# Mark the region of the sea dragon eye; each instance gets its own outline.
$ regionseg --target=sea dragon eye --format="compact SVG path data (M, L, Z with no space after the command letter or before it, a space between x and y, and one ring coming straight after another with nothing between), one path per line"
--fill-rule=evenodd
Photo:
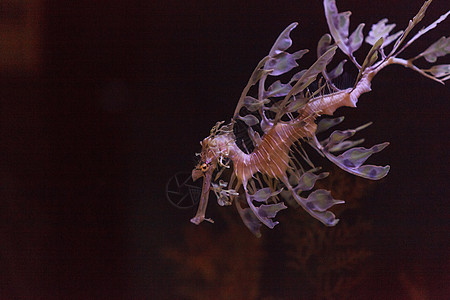
M203 173L204 171L204 173L208 171L209 168L208 164L204 163L203 163L200 168Z

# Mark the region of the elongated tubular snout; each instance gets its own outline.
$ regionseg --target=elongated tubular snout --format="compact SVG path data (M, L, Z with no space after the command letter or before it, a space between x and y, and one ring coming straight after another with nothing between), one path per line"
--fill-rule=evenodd
M210 219L205 219L205 215L208 202L209 195L210 189L210 185L212 174L215 168L211 167L210 167L207 172L204 173L203 177L203 181L201 197L199 206L196 214L190 221L198 226L202 221L206 220L212 222L212 220ZM193 172L193 177L194 175L194 170Z

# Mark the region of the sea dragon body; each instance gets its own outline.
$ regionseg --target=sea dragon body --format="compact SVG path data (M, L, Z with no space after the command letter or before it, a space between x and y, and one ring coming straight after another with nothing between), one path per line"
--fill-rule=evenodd
M326 177L327 173L316 174L318 170L309 159L299 143L305 142L345 171L369 179L377 180L384 177L389 171L389 166L362 165L368 157L386 147L388 143L379 144L370 148L354 147L363 141L348 141L350 137L370 124L363 125L355 129L342 131L336 130L326 139L319 141L318 134L341 122L343 118L317 120L322 115L331 115L341 106L355 107L360 95L371 91L371 81L380 70L391 64L398 64L418 72L441 83L449 78L450 65L435 66L427 70L418 69L412 62L421 57L442 56L450 52L450 46L442 54L442 38L423 53L409 60L400 59L396 56L419 37L435 27L449 15L450 11L426 28L422 29L401 48L400 47L409 32L422 18L431 1L427 1L405 30L389 36L390 30L378 30L386 23L382 20L374 26L365 41L373 45L362 65L358 64L352 53L361 46L363 40L361 24L348 38L348 16L344 18L347 23L339 21L345 13L338 13L334 0L324 0L325 11L331 34L324 35L319 42L317 51L318 59L309 69L301 71L294 75L289 83L275 82L266 90L266 78L283 74L298 66L295 61L301 58L308 50L302 50L291 54L284 51L292 44L289 34L298 23L290 24L280 35L267 57L260 61L243 91L230 124L222 126L223 122L218 122L211 131L210 135L201 142L202 148L200 161L192 172L192 179L204 178L198 212L190 221L199 225L203 220L211 221L205 217L210 190L214 191L220 205L229 205L234 202L244 223L255 235L259 236L261 223L272 229L278 222L272 220L280 210L287 208L280 197L286 200L292 199L312 216L328 226L334 226L339 220L327 209L344 201L333 199L329 191L320 189L312 191L317 180ZM359 71L355 86L342 90L336 87L332 80L342 74L342 66L345 62L341 62L335 70L328 72L326 68L338 49L346 54ZM245 123L254 148L251 152L238 145L234 129L237 122ZM217 181L227 168L233 168L229 182ZM258 83L258 98L248 96L250 88ZM385 46L396 41L389 55L384 54ZM319 89L314 90L310 88L313 82L318 82ZM276 117L268 117L273 111ZM244 202L249 207L241 207ZM242 112L248 112L243 117ZM335 156L336 152L343 154Z

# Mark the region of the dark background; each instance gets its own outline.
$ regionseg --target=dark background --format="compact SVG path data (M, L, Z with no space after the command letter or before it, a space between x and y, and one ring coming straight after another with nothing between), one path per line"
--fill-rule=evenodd
M196 211L180 211L170 206L164 196L165 182L176 171L189 171L195 163L194 154L200 150L198 142L207 135L216 121L229 119L239 96L257 62L266 55L279 33L294 20L300 23L292 35L294 50L308 48L312 52L304 61L313 62L316 42L327 30L321 1L50 1L44 4L42 23L43 45L41 70L32 74L2 74L0 82L0 298L154 298L168 298L177 282L161 254L165 245L181 239L180 227L187 224ZM383 296L407 297L396 282L399 273L411 274L427 290L430 298L437 299L449 294L449 211L448 196L450 129L449 88L401 67L391 67L378 75L372 84L373 92L361 96L357 109L342 109L336 113L346 115L350 125L371 121L375 123L365 132L369 145L389 140L392 144L378 156L380 164L389 163L392 167L389 176L375 187L368 204L374 227L372 234L375 272L366 284L365 296L377 298ZM338 1L339 11L352 10L351 29L361 22L366 22L365 34L381 18L386 17L402 30L421 6L421 1L373 1L363 5L361 1ZM448 20L412 46L405 56L413 56L443 35L448 35L450 26ZM423 24L429 24L448 9L448 2L440 0L432 4Z

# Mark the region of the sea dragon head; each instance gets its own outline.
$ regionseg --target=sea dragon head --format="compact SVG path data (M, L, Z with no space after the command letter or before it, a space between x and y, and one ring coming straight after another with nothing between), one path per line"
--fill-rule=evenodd
M212 176L215 170L219 167L227 168L228 166L224 161L228 159L229 152L230 134L229 126L220 126L225 122L221 121L216 123L211 130L210 135L201 141L202 150L200 154L200 161L194 168L192 171L192 178L194 182L203 176L203 181L200 202L197 212L194 218L191 219L191 222L197 225L204 221L214 222L210 219L206 219L205 216L206 209L208 202Z

